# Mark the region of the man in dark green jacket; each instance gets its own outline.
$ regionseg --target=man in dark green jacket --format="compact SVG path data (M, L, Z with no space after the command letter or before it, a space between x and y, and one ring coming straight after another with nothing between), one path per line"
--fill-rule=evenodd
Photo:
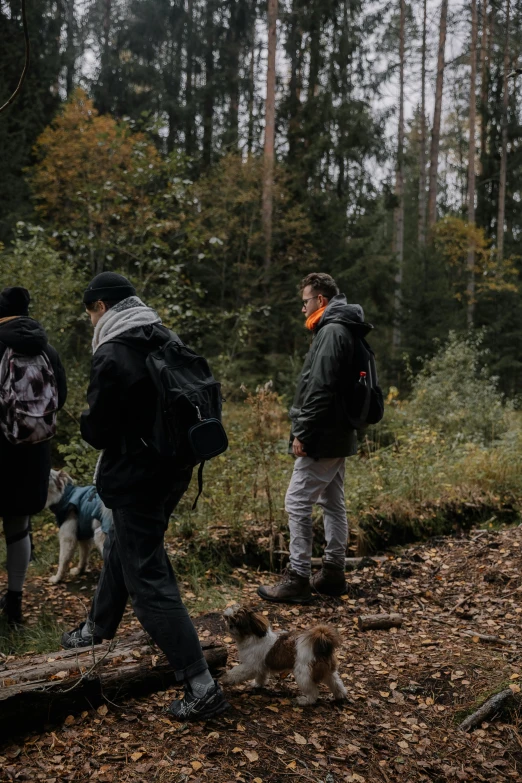
M351 377L355 335L359 332L363 336L372 328L363 321L364 315L361 306L348 304L331 276L323 273L312 273L301 282L303 309L307 327L313 334L312 344L305 360L290 413L292 424L290 450L296 457L292 478L286 495L285 508L289 516L290 542L290 563L280 583L274 586L261 586L257 593L266 600L289 603L308 603L316 592L334 596L340 596L346 589L344 570L348 531L344 492L345 458L357 453L357 435L348 417L346 399ZM321 570L311 577L311 563L313 536L312 510L314 503L323 508L326 546Z

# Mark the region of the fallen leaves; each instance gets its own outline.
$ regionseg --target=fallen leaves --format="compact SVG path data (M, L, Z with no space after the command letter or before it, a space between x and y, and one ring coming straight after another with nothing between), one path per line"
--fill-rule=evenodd
M464 540L444 540L426 557L427 547L421 544L407 551L419 557L407 582L390 577L384 567L358 571L353 593L339 601L291 610L283 606L270 609L268 615L276 630L305 629L318 622L330 622L341 635L340 672L352 699L341 708L334 707L325 691L312 711L296 707L297 688L292 675L287 681L271 680L268 691L251 691L247 685L226 692L235 709L210 726L172 724L163 709L179 693L175 689L124 702L123 710L106 705L67 717L55 732L30 736L23 745L2 748L0 762L10 780L60 781L75 773L75 779L115 783L151 780L159 769L158 779L170 780L181 774L188 781L263 783L279 778L312 779L326 783L442 779L493 783L516 778L514 761L518 747L510 725L495 718L457 741L453 728L458 711L472 709L479 695L508 687L518 697L522 682L520 663L510 647L472 643L494 621L498 638L512 637L522 616L519 605L522 592L521 546L509 567L499 549L485 554L502 561L502 570L512 576L508 589L500 581L484 582L480 570L481 560L465 562L474 545ZM360 611L400 612L404 617L403 628L394 636L382 631L371 632L362 643L352 628L351 618ZM254 597L260 575L245 568L241 572L243 598ZM522 529L489 534L487 540L522 539ZM142 648L142 661L154 662L154 648ZM213 638L223 638L217 624L212 631ZM443 561L449 568L432 573ZM234 658L234 646L228 652Z

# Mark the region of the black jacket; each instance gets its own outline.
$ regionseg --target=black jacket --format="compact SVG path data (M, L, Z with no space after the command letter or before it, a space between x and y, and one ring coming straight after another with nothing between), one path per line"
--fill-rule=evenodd
M44 508L46 502L51 465L51 449L49 441L32 445L14 445L8 442L0 430L0 516L23 516L36 514ZM65 372L56 350L48 343L46 333L39 323L31 318L23 316L0 324L0 362L7 347L24 355L33 356L42 353L46 354L53 368L58 388L58 404L60 409L66 403L67 389Z
M363 322L363 312L361 306L347 304L345 294L340 294L332 298L314 331L312 344L304 362L292 408L289 413L292 422L291 443L295 436L304 444L307 455L315 458L326 457L330 458L351 456L357 452L357 436L347 417L346 399L351 375L354 346L354 335L357 331L364 337L373 327Z
M158 456L157 452L143 443L151 436L156 409L157 394L146 367L146 358L149 352L160 346L172 334L164 327L157 324L132 329L99 347L93 356L90 383L87 396L89 410L81 415L81 435L94 448L104 450L96 484L98 491L106 506L112 508L135 504L164 503L180 473L173 459Z

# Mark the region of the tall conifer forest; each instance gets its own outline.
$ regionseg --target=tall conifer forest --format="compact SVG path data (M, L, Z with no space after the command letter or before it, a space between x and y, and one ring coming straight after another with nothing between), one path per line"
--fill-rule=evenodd
M0 232L3 285L13 273L30 283L41 264L49 274L40 308L63 313L62 349L74 357L89 338L81 312L80 291L93 273L114 269L130 276L146 297L187 341L212 356L232 384L271 379L281 393L290 389L306 345L298 289L299 279L312 270L332 273L349 301L361 303L375 330L372 337L384 383L408 391L408 366L416 370L450 334L479 330L489 366L508 395L517 395L522 377L522 253L522 108L522 11L512 0L394 0L393 4L374 0L227 0L34 0L27 6L32 61L21 95L0 117ZM18 82L25 55L20 2L0 0L0 103L6 100Z

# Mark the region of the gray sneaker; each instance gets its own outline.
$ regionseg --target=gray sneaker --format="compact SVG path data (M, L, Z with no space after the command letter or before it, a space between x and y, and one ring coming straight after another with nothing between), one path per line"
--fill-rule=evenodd
M226 700L219 684L214 680L214 685L208 689L203 697L199 697L194 694L188 685L185 686L185 693L184 697L173 701L167 711L171 716L180 721L194 721L207 720L217 716L227 710L230 706Z
M61 646L66 649L84 648L88 648L102 643L103 639L100 637L91 633L85 634L83 630L86 623L81 623L78 627L69 632L64 632L61 639Z

